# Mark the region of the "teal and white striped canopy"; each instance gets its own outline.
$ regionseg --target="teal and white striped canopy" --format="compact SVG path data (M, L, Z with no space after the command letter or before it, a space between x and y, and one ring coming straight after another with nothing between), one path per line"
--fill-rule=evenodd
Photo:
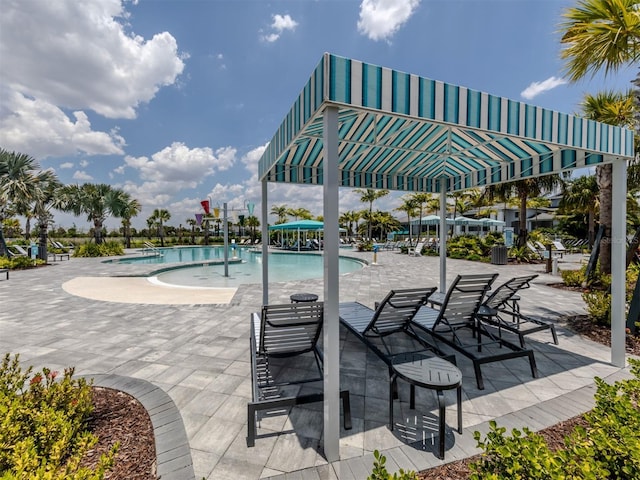
M277 131L259 162L259 179L271 182L323 184L323 111L326 106L338 107L339 163L341 186L438 193L442 177L446 179L447 192L539 176L633 157L633 133L629 130L538 107L501 97L325 53L309 80Z

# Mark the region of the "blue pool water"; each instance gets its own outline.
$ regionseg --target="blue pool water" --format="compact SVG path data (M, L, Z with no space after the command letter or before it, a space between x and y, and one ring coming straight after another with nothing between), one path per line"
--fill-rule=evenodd
M236 287L242 284L262 283L262 254L248 249L236 248L235 256L242 259L242 263L229 263L228 267L229 277L224 277L224 264L188 266L169 270L158 273L154 280L163 283L174 285L196 287ZM274 252L269 254L269 282L281 282L297 280L320 279L323 275L323 256L318 254L292 253L280 253ZM218 260L223 261L223 247L181 247L179 248L158 249L163 256L119 260L119 262L168 264ZM358 260L340 257L339 262L340 275L361 269L365 265ZM230 251L229 258L232 259L233 255Z

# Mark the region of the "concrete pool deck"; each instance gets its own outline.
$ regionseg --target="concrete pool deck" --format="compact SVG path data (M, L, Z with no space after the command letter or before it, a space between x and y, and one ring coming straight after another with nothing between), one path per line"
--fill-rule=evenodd
M110 375L145 380L171 397L184 423L195 478L219 479L300 478L364 479L372 470L374 449L381 449L388 458L388 469L422 470L440 464L430 444L408 440L386 429L388 384L386 367L358 341L341 329L341 383L350 389L354 429L341 432L341 461L328 465L322 454L322 405L315 404L293 408L289 415L262 420L255 448L246 448L246 405L251 395L248 343L250 313L259 310L263 299L260 285L241 285L226 304L216 298L212 291L150 286L131 276L147 274L153 266L102 263L100 259L71 258L43 268L11 272L10 280L0 280L0 351L20 354L22 364L61 370L75 365L77 375ZM516 359L485 366L485 390L476 389L471 362L458 354L458 364L463 372L463 435L447 433L447 462L476 453L472 430L486 431L488 420L495 419L508 428L527 425L536 430L586 411L592 406L595 376L612 380L628 376L628 370L610 365L610 349L575 335L557 322L560 345L553 345L548 331L530 335L529 345L535 352L540 378L531 378L526 360ZM378 252L377 264L340 277L340 301L359 301L371 307L391 289L416 285L437 286L439 262L437 257L412 258L395 252ZM585 306L579 294L548 287L560 279L543 273L543 265L491 265L447 259L449 282L458 273L499 272L498 284L520 273L540 273L531 289L523 295L522 310L555 321L562 315L583 314ZM323 296L322 280L270 284L270 303L288 303L291 293L308 292ZM431 391L418 392L417 411L410 411L402 385L397 417L409 420L429 417L437 404ZM447 396L447 424L455 424L455 401ZM579 256L565 256L559 268L578 268ZM372 262L372 253L340 252ZM118 280L125 286L118 291L108 285Z

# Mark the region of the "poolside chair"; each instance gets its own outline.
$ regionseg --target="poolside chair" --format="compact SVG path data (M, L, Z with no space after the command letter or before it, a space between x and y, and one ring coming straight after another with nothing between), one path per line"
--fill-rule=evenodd
M425 245L425 242L419 242L421 243L417 243L417 244L413 250L409 249L408 252L409 256L422 256L422 251Z
M281 413L284 408L323 400L323 391L307 391L305 384L323 381L322 367L323 357L317 344L319 339L324 317L323 302L308 302L291 304L263 306L261 313L252 313L251 318L251 330L250 341L251 359L252 401L248 403L248 425L247 446L254 446L257 433L258 412L276 412ZM346 430L351 429L351 420L349 391L340 391L343 406L344 426ZM312 356L316 371L311 375L301 373L301 369L291 369L291 364L301 365L303 358ZM277 358L296 358L295 362L290 361L285 365L277 365Z
M412 323L413 318L436 289L437 288L419 288L396 290L391 290L383 300L378 304L374 310L358 302L352 302L340 303L339 308L340 322L390 367L394 356L393 347L387 340L392 334L401 333L407 335L420 345L419 351L429 351L438 356L446 356L443 352L415 332ZM409 353L404 350L395 353Z
M559 254L562 259L563 254L568 252L566 248L562 243L561 241L553 241L552 243L554 247L554 253L555 253Z
M512 278L494 290L492 294L485 300L479 312L483 321L498 328L498 333L501 338L503 329L516 334L519 338L521 348L525 346L525 335L545 330L550 330L555 344L559 344L554 324L548 322L523 315L520 311L519 304L520 297L518 292L530 287L530 282L538 276L537 274L530 275Z
M16 251L12 252L13 256L24 257L30 257L30 254L20 245L10 245L9 248L12 248Z
M446 293L439 310L426 306L421 308L413 320L413 324L432 336L435 341L440 341L470 359L473 363L478 389L483 390L484 386L481 368L482 364L522 357L528 357L530 365L532 377L537 378L537 369L533 352L494 335L487 329L485 324L481 321L478 313L485 295L499 274L458 275ZM511 351L506 352L501 347L506 347Z

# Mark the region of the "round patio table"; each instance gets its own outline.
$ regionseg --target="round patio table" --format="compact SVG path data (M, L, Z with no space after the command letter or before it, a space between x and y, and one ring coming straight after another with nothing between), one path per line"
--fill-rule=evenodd
M444 390L457 389L458 432L462 434L462 412L461 408L462 398L462 373L455 365L446 360L421 353L404 353L394 357L391 367L392 373L390 380L389 407L389 429L394 430L393 419L393 404L394 394L397 390L397 379L401 378L410 384L410 409L415 409L415 386L435 390L437 394L439 407L439 457L444 460L445 438L445 411Z
M314 302L318 300L318 295L310 293L298 293L296 294L292 294L290 297L291 303L297 303Z

